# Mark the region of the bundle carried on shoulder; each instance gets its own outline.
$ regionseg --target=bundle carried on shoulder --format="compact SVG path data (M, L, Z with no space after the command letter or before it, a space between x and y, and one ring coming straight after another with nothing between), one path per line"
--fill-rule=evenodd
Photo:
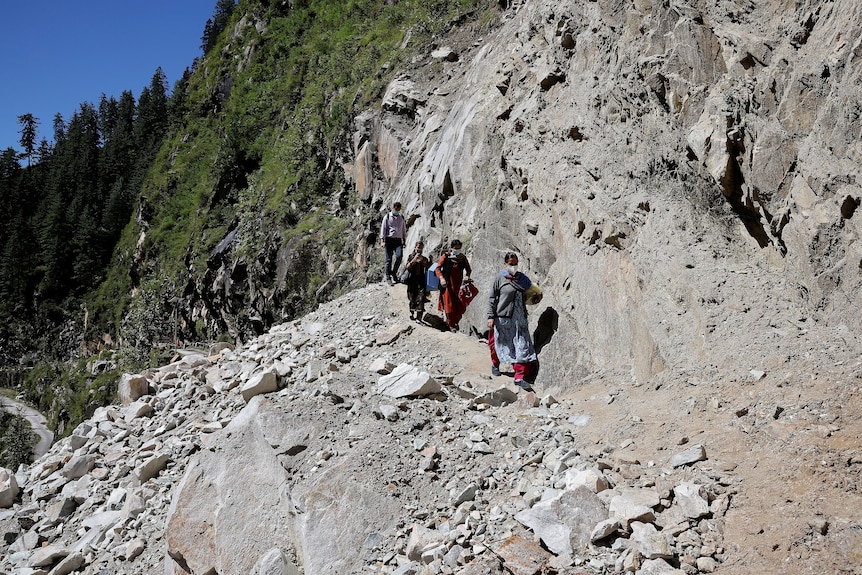
M542 301L543 295L541 290L534 282L529 288L525 290L524 295L524 300L527 305L536 305Z

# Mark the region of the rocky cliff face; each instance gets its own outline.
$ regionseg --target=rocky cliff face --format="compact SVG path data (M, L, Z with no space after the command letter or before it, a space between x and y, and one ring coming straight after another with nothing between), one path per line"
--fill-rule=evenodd
M401 200L408 213L410 238L438 248L454 236L463 239L481 290L511 249L546 295L531 317L540 355L539 396L518 395L509 381L487 376L488 358L476 336L485 325L481 305L470 306L461 335L402 325L407 308L399 289L369 286L235 349L187 359L128 380L131 405L103 410L29 469L0 473L3 494L0 527L9 547L0 569L21 575L39 573L399 573L789 573L853 572L860 560L859 497L860 435L859 282L860 45L862 8L855 1L673 2L588 0L561 2L501 2L501 21L487 29L459 29L391 84L381 107L357 117L352 157L343 159L358 194L369 208ZM362 235L352 256L359 264L379 262L380 254ZM397 363L413 366L386 380Z
M603 1L507 2L500 26L483 38L465 29L392 83L379 113L369 113L358 119L353 169L358 193L367 199L404 202L411 222L409 243L422 236L430 246L443 246L452 236L464 239L479 283L487 285L508 249L521 253L522 267L544 288L547 307L535 321L543 339L542 374L561 389L595 372L626 374L643 384L670 368L695 371L731 361L737 352L717 343L734 337L730 327L765 334L835 321L858 334L859 319L846 312L860 301L859 189L860 133L860 6L851 0L830 2L625 2ZM469 318L475 331L483 332L481 310L472 309Z

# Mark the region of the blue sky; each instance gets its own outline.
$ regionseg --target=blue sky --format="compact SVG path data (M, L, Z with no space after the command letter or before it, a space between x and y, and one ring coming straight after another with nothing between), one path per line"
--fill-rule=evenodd
M2 57L0 88L0 150L12 147L21 152L18 116L30 112L40 120L39 136L52 140L53 117L59 112L67 121L84 101L97 105L102 93L118 98L124 90L130 90L137 100L143 88L149 84L155 70L160 66L166 74L169 90L200 53L200 41L206 21L212 16L217 0L147 0L136 2L129 0L19 0L4 2L0 15L0 53Z

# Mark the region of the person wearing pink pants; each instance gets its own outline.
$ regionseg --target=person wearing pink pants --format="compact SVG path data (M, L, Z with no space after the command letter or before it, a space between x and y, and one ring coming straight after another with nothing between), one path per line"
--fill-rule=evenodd
M505 267L495 277L490 290L487 309L488 340L492 364L492 374L499 375L500 362L512 364L515 372L514 383L527 390L532 390L529 380L532 373L532 365L537 359L536 353L529 330L524 292L531 287L532 283L529 277L518 271L518 256L510 252L504 255Z

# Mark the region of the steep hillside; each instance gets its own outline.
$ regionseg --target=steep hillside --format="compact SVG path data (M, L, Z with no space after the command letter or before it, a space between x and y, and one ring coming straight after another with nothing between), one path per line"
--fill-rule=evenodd
M646 384L667 369L708 377L710 368L739 360L738 350L721 344L748 332L761 335L746 345L747 353L781 363L781 340L827 324L854 342L859 333L859 315L847 313L860 299L858 202L860 79L857 41L859 5L852 2L774 2L757 7L743 3L579 2L532 2L510 8L501 27L486 37L455 36L446 57L426 59L391 84L381 112L366 120L368 147L356 149L361 166L376 154L377 178L356 170L360 191L403 201L414 222L410 235L439 245L452 235L464 238L479 278L487 281L507 249L520 252L529 272L544 286L548 308L538 320L547 341L542 353L543 370L554 380L597 373L630 374L632 382ZM482 314L474 310L472 325L482 331Z
M504 574L806 574L859 572L859 438L862 409L856 389L862 361L840 350L821 351L800 339L791 351L826 366L809 378L799 363L780 373L755 373L733 383L733 369L719 371L715 381L699 382L680 376L656 386L632 386L624 379L585 379L569 394L549 394L544 385L529 393L514 387L506 365L502 377L488 375L488 347L470 336L437 330L442 318L431 313L428 324L409 323L404 288L375 285L352 292L238 347L219 343L208 352L185 351L170 364L123 378L120 388L124 404L100 409L32 466L0 473L0 531L8 545L0 554L0 572L18 575L41 573L186 574ZM828 382L836 396L821 396L823 382Z
M434 6L408 17L405 4L359 6L240 4L232 30L189 82L188 122L167 148L120 257L131 264L133 300L120 335L143 344L158 338L243 338L381 273L375 235L382 209L396 199L406 204L411 242L421 236L435 250L461 236L479 279L488 280L506 250L519 251L527 269L545 289L547 308L539 319L543 342L543 371L554 379L598 373L629 374L634 383L646 383L666 370L696 372L737 359L714 342L731 341L740 330L759 333L757 353L783 361L776 341L824 325L846 328L845 337L856 338L860 320L845 311L859 301L858 188L859 83L857 6L854 2L775 2L758 6L741 3L580 2L451 5L443 14ZM476 310L467 320L480 333L484 322ZM377 45L373 58L361 45Z
M376 0L284 2L240 1L226 30L174 95L184 118L172 129L144 186L134 222L128 226L116 252L117 267L92 298L91 339L99 339L103 328L135 359L145 360L154 342L245 339L365 281L365 268L354 264L354 243L373 227L380 201L362 202L348 184L343 164L350 155L352 118L367 106L377 106L389 77L435 35L459 22L493 17L496 8L474 0L421 2L413 0L394 3Z
M854 0L674 1L575 0L508 2L242 2L228 31L188 82L188 120L159 155L135 223L125 229L114 277L100 289L96 326L130 302L114 320L122 343L147 353L154 340L221 338L236 341L235 352L142 374L148 396L131 411L104 410L29 476L5 537L19 547L5 561L26 570L41 543L53 542L38 568L69 557L91 571L241 573L275 547L273 572L488 573L608 573L852 573L859 572L860 350L860 149L862 5ZM541 363L536 385L547 412L524 405L486 408L506 392L475 401L503 381L487 378L482 306L471 306L456 336L418 328L399 337L390 356L442 376L443 396L417 401L389 401L369 368L404 311L388 306L394 291L379 285L382 255L375 239L383 209L397 199L406 206L410 243L421 237L435 251L460 237L483 294L509 249L546 294L531 318ZM621 523L579 554L559 543L554 529L572 529L579 504L606 513L629 490L612 515ZM565 466L604 477L612 488L600 505L568 481ZM544 499L550 531L516 519ZM247 404L239 388L268 382L270 393ZM693 515L677 516L678 493L692 494ZM267 329L328 301L304 322ZM93 507L107 513L85 525L81 514ZM87 492L100 473L113 483ZM514 538L520 547L509 556L501 544ZM147 545L163 536L167 551ZM222 512L230 528L212 526ZM699 460L676 466L683 453ZM525 555L537 563L515 567Z

